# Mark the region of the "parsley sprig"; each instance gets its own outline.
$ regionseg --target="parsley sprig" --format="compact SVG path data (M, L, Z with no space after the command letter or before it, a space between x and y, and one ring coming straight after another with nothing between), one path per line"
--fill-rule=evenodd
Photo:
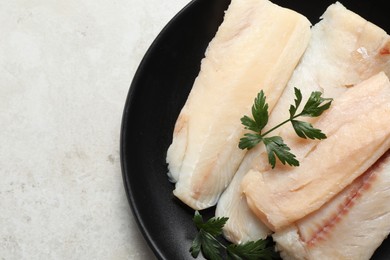
M260 91L254 101L252 108L252 118L245 116L241 118L241 123L246 127L244 128L250 130L255 133L245 133L243 137L240 139L239 146L240 149L251 149L261 142L263 142L266 148L269 162L274 169L276 162L276 157L284 164L288 164L291 166L299 166L299 162L294 154L290 152L290 148L285 144L283 139L279 136L265 137L270 133L281 126L289 122L291 122L294 129L297 135L302 138L317 139L319 140L326 139L326 135L319 129L314 128L309 122L300 121L295 119L299 117L317 117L330 107L333 99L329 98L323 98L321 92L317 91L312 92L303 109L300 113L296 113L302 101L302 94L300 90L294 87L295 95L294 105L290 105L289 111L290 117L286 120L267 131L263 133L261 132L267 124L269 116L268 109L268 105L266 101L266 97L263 90Z
M201 250L205 258L212 260L219 260L223 259L223 253L225 252L227 259L232 260L259 260L257 259L271 260L277 258L277 256L272 246L268 246L268 240L262 240L252 241L242 244L236 245L234 244L224 245L216 238L221 235L223 226L224 226L229 218L223 217L218 218L214 217L204 222L200 213L196 211L193 218L193 222L194 222L199 231L194 240L190 249L191 255L195 258L198 256Z

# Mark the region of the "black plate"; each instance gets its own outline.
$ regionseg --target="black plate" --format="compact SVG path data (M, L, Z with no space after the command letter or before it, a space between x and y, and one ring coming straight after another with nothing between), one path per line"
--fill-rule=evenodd
M124 184L131 207L141 230L144 236L157 257L161 259L192 259L189 253L191 242L197 231L192 223L193 211L172 196L173 185L167 179L166 151L172 140L172 132L177 117L189 93L193 82L199 71L200 63L208 43L212 38L223 18L224 11L230 2L229 0L194 0L172 19L156 39L146 54L139 67L131 85L123 115L121 134L121 159ZM342 2L346 7L390 32L390 23L386 1L348 0ZM318 18L333 1L281 0L275 0L274 3L293 9L307 16L313 24L317 22ZM390 259L390 243L387 239L374 255L373 259ZM213 214L213 208L202 213L209 216Z

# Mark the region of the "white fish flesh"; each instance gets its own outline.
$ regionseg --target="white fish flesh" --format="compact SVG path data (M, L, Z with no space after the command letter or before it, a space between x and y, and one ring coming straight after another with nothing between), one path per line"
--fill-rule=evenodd
M298 168L284 167L265 172L251 170L244 178L242 182L243 191L246 196L248 205L257 216L275 232L291 224L319 208L364 172L390 148L390 121L386 119L390 112L390 83L387 76L382 72L347 90L340 98L334 101L331 108L320 117L315 126L327 133L327 139L305 146L305 155Z
M385 31L344 7L340 2L329 6L322 16L322 20L311 28L312 34L308 47L282 95L270 115L269 126L271 127L288 118L288 106L294 102L294 87L300 88L304 97L308 97L312 91L322 91L325 97L337 98L354 84L358 83L382 70L390 77L390 67L388 51L390 44L390 39ZM260 171L265 171L269 169L266 152L263 145L259 145L246 154L230 185L222 194L216 209L216 217L230 217L223 230L225 237L232 242L239 243L264 238L271 232L249 209L240 187L242 179L251 168ZM308 143L304 140L299 139L289 125L279 130L288 136L288 141L297 140L289 145L294 153L300 158L304 156L305 150L300 148ZM311 123L315 122L318 118L311 118ZM275 133L281 135L280 131ZM308 121L309 117L304 119Z
M274 233L273 237L277 244L277 249L281 252L281 256L286 260L315 260L319 259L328 260L348 259L359 260L365 260L370 258L374 252L380 245L390 232L390 152L386 152L374 165L355 181L317 211L314 212L282 231Z
M174 193L182 201L194 209L204 209L215 205L222 192L230 182L245 153L236 146L245 129L240 124L240 119L244 114L248 114L254 98L262 88L267 95L267 101L271 110L285 87L293 71L307 46L310 36L310 23L307 18L289 9L283 8L265 0L233 0L225 14L224 20L210 44L202 61L200 73L196 79L190 94L176 122L172 143L167 152L168 174L171 180L176 183Z

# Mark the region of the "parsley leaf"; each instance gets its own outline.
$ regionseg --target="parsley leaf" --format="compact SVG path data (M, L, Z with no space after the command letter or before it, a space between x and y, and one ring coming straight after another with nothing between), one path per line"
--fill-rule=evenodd
M263 91L261 90L258 94L254 101L254 103L252 107L252 113L253 119L247 116L245 116L241 118L241 122L245 127L245 129L247 129L251 130L255 132L261 132L261 131L265 126L268 122L268 105L266 102L266 98Z
M318 91L314 91L316 92L312 92L300 115L303 116L316 117L320 116L323 112L329 108L331 104L333 99L329 98L323 98L321 97L322 93Z
M260 259L269 260L275 259L277 256L272 246L268 246L268 241L260 239L256 241L250 241L246 243L237 245L233 244L228 245L227 247L228 259L237 260L256 260Z
M262 138L260 134L256 133L246 133L243 138L240 139L239 146L240 149L250 149L257 145L258 143L262 141Z
M224 217L220 218L216 218L214 217L205 222L204 222L202 217L200 213L196 210L193 220L197 228L205 231L213 236L217 236L222 234L222 229L223 227L226 223L228 219Z
M266 102L266 98L263 91L261 90L255 99L254 104L252 107L252 114L257 126L257 132L261 132L261 131L265 126L268 122L268 105Z
M290 148L286 145L281 137L276 136L268 138L264 138L272 131L289 122L291 122L296 133L299 137L307 139L326 139L326 135L319 129L314 128L311 124L306 122L295 120L299 116L317 117L330 107L333 99L329 98L323 98L321 92L317 91L312 92L303 109L300 113L297 114L298 109L302 101L302 93L298 88L294 88L295 99L294 100L294 104L290 106L289 110L290 118L277 125L264 133L262 131L268 122L268 105L263 91L261 90L255 99L252 109L252 113L253 119L247 116L241 117L241 123L246 127L244 128L250 130L256 133L245 133L243 137L240 139L238 147L241 149L251 149L261 142L265 144L268 155L269 162L274 169L276 162L276 157L284 164L288 164L291 166L299 166L299 161L297 160L295 155L290 152Z
M198 257L199 254L201 250L202 246L202 234L199 232L195 237L192 243L190 250L191 255L195 258Z
M216 218L214 217L205 222L203 220L201 214L196 210L193 219L193 221L199 230L199 231L192 243L190 250L191 254L195 259L199 254L201 250L203 252L204 256L212 260L216 259L221 259L220 252L222 248L220 243L215 237L222 234L222 229L228 219L229 218Z
M310 123L305 122L296 120L292 120L291 122L296 133L299 137L306 139L306 138L322 140L320 139L326 139L326 135L319 129L314 128Z
M202 250L204 256L209 259L214 260L218 260L222 259L221 255L220 254L221 247L219 241L215 240L217 239L209 233L201 229L193 241L190 251L192 256L195 258L198 256L200 251Z
M273 169L274 168L276 163L275 155L284 164L288 164L291 166L299 166L299 161L295 159L296 156L290 152L290 148L286 145L281 137L277 136L272 136L274 137L264 138L263 140L264 144L265 144L268 155L268 159Z
M296 98L294 101L295 103L295 107L294 105L290 105L290 109L289 110L290 114L290 118L293 118L294 117L297 110L302 100L302 95L300 90L296 88L294 88L294 90Z
M193 221L198 229L199 231L192 243L190 250L191 255L196 259L201 251L204 257L211 260L222 260L223 249L226 251L225 255L227 255L228 259L237 260L252 260L259 259L270 260L277 257L272 245L268 245L268 241L261 239L255 242L251 241L240 245L229 244L226 246L216 238L222 234L222 229L228 219L227 217L216 218L214 217L205 222L199 212L195 211Z
M241 122L245 127L245 129L248 129L256 132L260 132L261 131L257 129L259 129L255 121L251 118L247 116L245 116L241 118Z

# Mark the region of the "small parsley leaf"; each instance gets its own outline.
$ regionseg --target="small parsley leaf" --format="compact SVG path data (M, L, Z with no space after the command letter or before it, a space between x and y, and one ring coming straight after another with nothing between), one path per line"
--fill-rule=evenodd
M195 236L195 237L192 243L190 250L191 255L195 258L197 258L201 250L202 244L202 236L200 232Z
M329 108L333 100L334 99L328 98L323 98L321 97L322 93L318 91L313 91L315 92L312 92L300 115L303 116L316 117L320 116L323 112Z
M299 166L299 161L295 159L296 156L290 152L290 148L284 143L283 139L279 136L272 136L274 137L264 138L263 137L263 141L266 147L266 148L268 155L269 161L273 169L275 167L276 163L275 155L284 164L288 164L291 166Z
M295 103L295 107L294 105L290 105L290 109L289 110L290 114L290 118L293 118L294 117L297 110L302 100L302 95L300 90L296 88L294 88L294 90L296 98L294 101Z
M247 116L245 116L241 118L241 122L245 127L245 129L248 129L256 132L260 132L257 130L259 129L255 121L251 118Z
M296 120L292 120L291 122L296 133L299 137L306 139L306 138L322 140L322 139L326 139L326 135L319 129L314 128L310 123L305 122Z
M190 250L191 255L195 258L197 258L201 250L203 253L203 255L209 259L214 260L220 260L221 258L220 252L221 248L219 242L215 239L216 238L209 233L208 233L202 229L201 229L196 236L192 243Z
M203 218L202 217L200 213L198 212L200 211L195 211L193 219L193 221L198 229L201 229L203 224L204 224Z
M268 105L266 102L266 98L263 91L261 90L258 94L254 101L254 103L252 107L252 113L253 119L247 116L245 116L241 118L241 122L245 127L245 129L248 129L255 132L259 132L260 133L261 131L265 126L268 122Z
M266 98L263 91L261 90L255 99L254 104L252 107L252 114L257 126L257 132L261 132L261 131L265 126L268 122L268 105L266 102Z
M262 138L260 134L256 133L246 133L243 138L240 139L239 146L240 149L250 149L257 145L258 143L262 141Z
M276 258L277 256L272 246L268 246L268 241L260 239L256 241L250 241L246 243L237 245L233 244L228 245L227 247L228 259L235 260L256 260L260 259L265 260L271 260Z
M220 252L222 248L219 242L215 237L222 234L222 229L228 219L223 217L221 218L217 218L213 217L205 222L204 221L201 215L198 211L195 211L194 218L193 216L193 221L198 229L199 231L192 243L190 250L191 254L195 259L198 255L201 250L206 258L213 260L216 259L221 259Z
M190 250L192 257L197 258L201 251L205 258L212 260L220 260L224 259L221 255L227 255L228 259L241 260L251 260L260 259L271 260L277 257L272 245L267 245L268 241L266 240L251 241L244 244L235 245L230 243L226 246L216 238L222 234L222 229L228 219L225 217L218 218L214 217L205 222L199 212L195 211L193 221L198 229L199 230L192 243ZM226 249L226 253L222 252Z
M205 222L204 222L202 217L199 211L195 211L194 218L193 216L193 221L199 230L203 230L209 233L214 236L217 236L221 234L223 226L225 225L228 219L228 218L223 217L219 218L214 218L216 217L211 218Z

